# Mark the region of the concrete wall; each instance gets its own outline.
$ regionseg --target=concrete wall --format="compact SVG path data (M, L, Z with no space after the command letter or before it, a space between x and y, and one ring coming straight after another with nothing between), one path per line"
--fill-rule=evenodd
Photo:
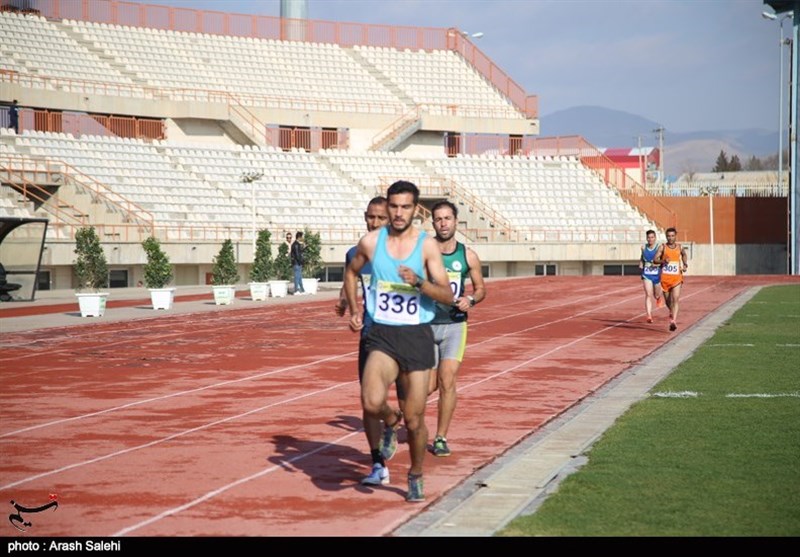
M205 144L217 146L235 145L237 144L223 129L219 121L202 119L168 119L166 122L166 135L171 142L176 142L184 144L190 143L199 144Z

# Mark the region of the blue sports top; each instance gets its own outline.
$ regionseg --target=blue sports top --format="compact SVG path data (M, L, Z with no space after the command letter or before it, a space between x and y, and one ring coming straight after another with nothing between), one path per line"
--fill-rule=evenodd
M653 263L656 254L659 248L659 244L657 244L651 249L648 248L647 244L644 244L642 250L643 267L642 272L642 277L651 279L652 280L659 280L661 273L661 266Z
M362 321L365 329L369 327L372 323L371 318L366 310L366 302L368 289L370 284L371 274L371 261L366 261L358 275L361 283L362 291L362 299L365 306ZM345 266L348 266L356 254L357 246L352 246L346 254Z
M410 268L421 278L426 278L423 262L422 248L426 235L425 231L420 231L418 241L410 255L404 260L398 260L390 256L386 249L386 240L388 233L388 225L380 229L372 261L372 271L366 301L367 312L375 323L397 326L428 323L433 319L435 311L435 303L433 299L420 293L417 288L404 282L398 272L398 265L404 265Z

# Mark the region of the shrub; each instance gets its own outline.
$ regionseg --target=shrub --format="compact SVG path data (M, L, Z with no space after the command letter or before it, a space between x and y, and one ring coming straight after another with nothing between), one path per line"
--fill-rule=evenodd
M218 255L214 257L213 261L212 276L212 285L233 285L237 283L240 277L239 276L237 270L232 241L229 239L225 239Z
M75 267L79 290L86 288L97 290L108 285L108 268L106 258L94 227L82 227L76 233L76 247L74 251L77 255Z
M250 272L250 278L251 282L265 282L269 281L273 274L273 263L271 247L271 233L267 230L261 229L258 234L253 266Z
M291 281L293 276L291 261L289 251L289 246L284 242L281 243L278 249L278 253L274 263L274 273L278 280L284 280Z
M303 235L305 240L303 276L307 278L319 278L324 269L321 257L321 241L319 233L314 233L306 228Z
M168 257L161 247L159 240L151 236L145 240L142 244L147 256L147 262L144 268L144 281L147 287L155 289L163 288L173 280L173 270Z

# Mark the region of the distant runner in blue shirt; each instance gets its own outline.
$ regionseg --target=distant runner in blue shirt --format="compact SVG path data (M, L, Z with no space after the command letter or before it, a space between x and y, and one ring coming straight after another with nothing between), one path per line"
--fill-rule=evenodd
M646 244L642 247L639 265L641 272L641 277L645 294L645 304L647 316L647 322L652 324L653 320L652 316L653 300L655 299L657 307L664 307L664 301L660 284L661 276L661 265L653 262L660 246L656 241L656 233L653 229L646 232Z

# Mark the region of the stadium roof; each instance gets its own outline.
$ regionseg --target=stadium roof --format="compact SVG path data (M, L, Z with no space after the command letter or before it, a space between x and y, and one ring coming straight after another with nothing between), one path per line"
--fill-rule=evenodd
M776 13L781 13L790 11L795 10L800 10L800 0L764 0L764 3L768 5L773 8Z

